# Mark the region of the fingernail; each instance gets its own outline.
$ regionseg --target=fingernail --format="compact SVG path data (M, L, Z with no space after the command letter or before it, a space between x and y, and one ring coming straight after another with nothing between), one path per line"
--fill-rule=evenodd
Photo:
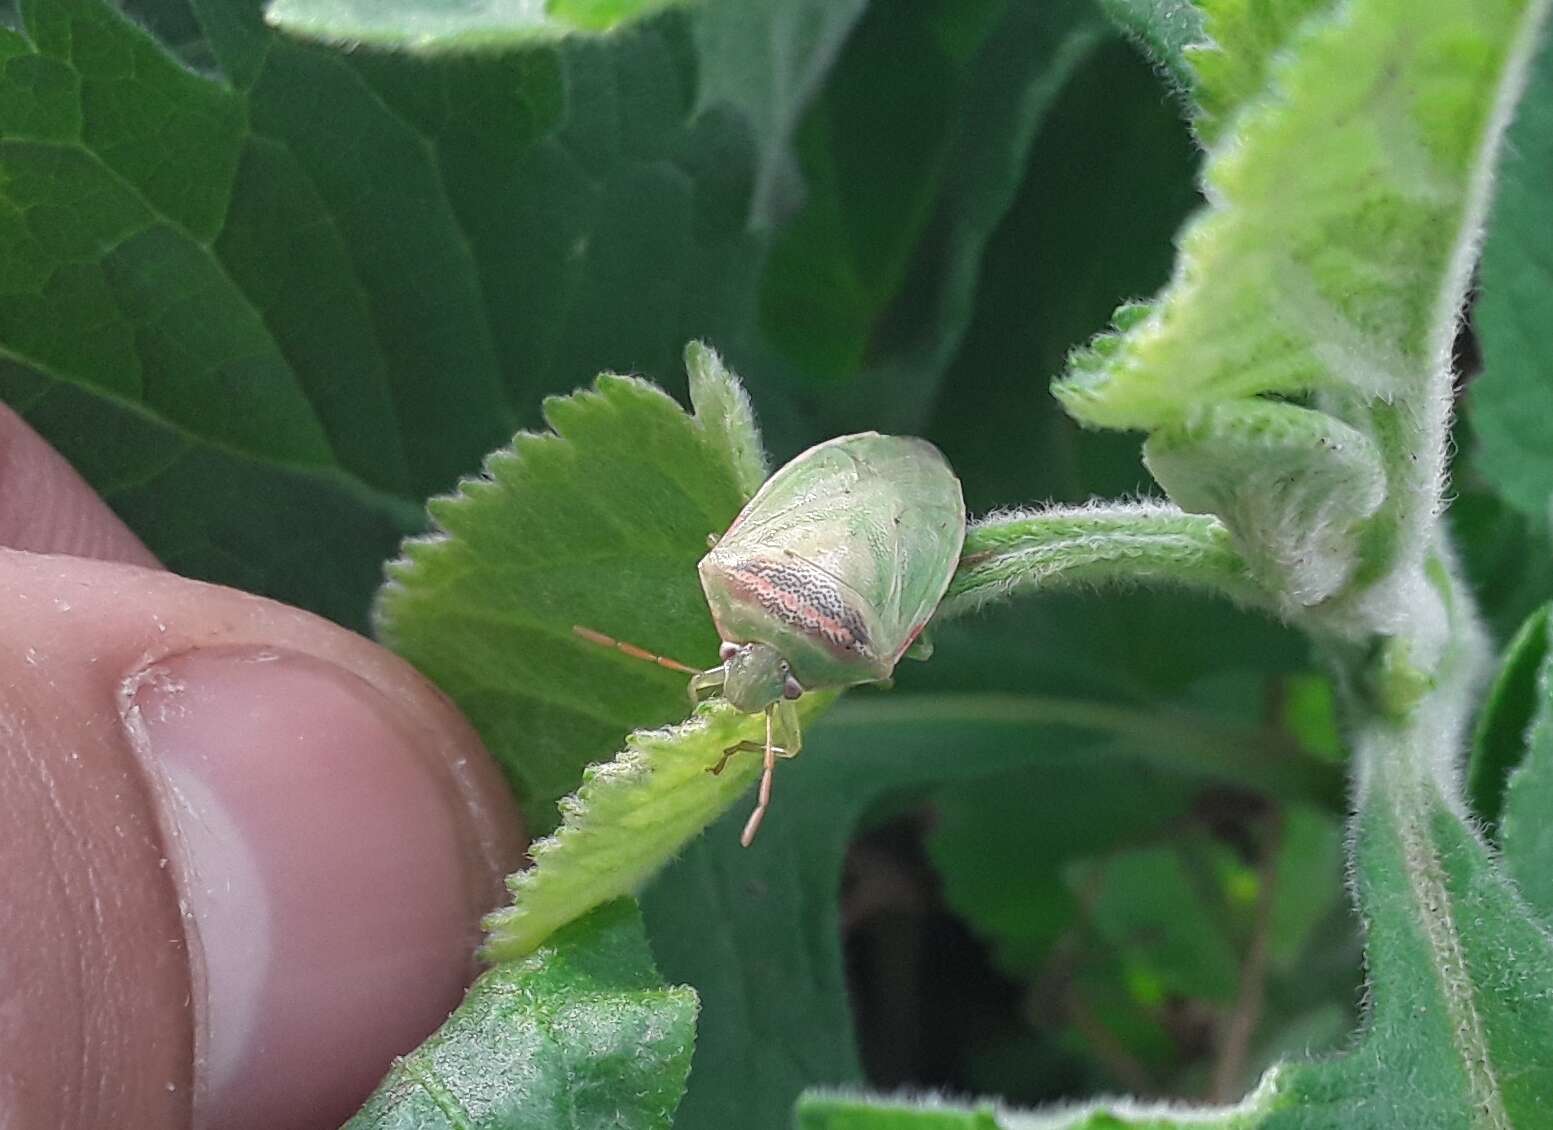
M293 652L206 648L161 662L126 683L124 721L158 800L168 868L178 888L191 964L195 1033L195 1125L228 1128L337 1124L349 1115L396 1055L411 1049L455 1007L470 974L480 915L500 901L501 861L489 857L490 830L477 826L501 808L471 799L448 755L402 709L360 678L334 665Z

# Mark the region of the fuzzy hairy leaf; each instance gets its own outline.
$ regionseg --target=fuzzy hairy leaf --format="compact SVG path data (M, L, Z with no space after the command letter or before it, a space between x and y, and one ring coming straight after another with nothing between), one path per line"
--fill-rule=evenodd
M1297 38L1305 21L1315 13L1332 11L1337 5L1331 0L1197 0L1202 13L1204 42L1187 45L1184 52L1195 79L1193 89L1199 108L1196 124L1200 136L1210 145L1232 127L1235 115L1266 94L1280 52L1299 50Z
M1397 476L1384 520L1408 552L1419 553L1424 529L1444 459L1439 420L1430 408L1449 386L1446 360L1485 202L1487 171L1544 9L1540 3L1371 0L1332 7L1301 24L1296 51L1244 55L1252 74L1265 74L1263 93L1241 101L1234 129L1211 147L1204 178L1210 204L1183 232L1174 279L1153 306L1120 312L1117 335L1099 339L1076 357L1056 392L1074 416L1091 425L1150 429L1181 420L1197 406L1263 394L1326 394L1322 405L1356 427L1388 400L1403 405L1375 426L1391 434L1398 451L1382 453Z
M684 0L490 0L452 5L426 0L273 0L266 7L266 20L289 33L344 45L364 44L413 51L458 51L499 49L582 33L603 33L628 24Z
M543 1127L547 1130L668 1130L684 1086L694 1042L697 999L690 988L665 988L649 954L639 912L627 901L608 904L555 936L543 948L524 959L494 967L477 980L456 1012L422 1046L399 1060L346 1130L510 1130L517 1127Z
M716 775L711 772L725 749L741 741L763 738L761 717L741 714L723 702L702 706L694 720L658 731L637 731L628 737L625 749L612 760L586 768L580 789L561 803L562 823L555 833L530 846L531 866L508 877L514 905L487 916L485 958L504 963L529 953L559 927L611 899L633 894L745 793L761 774L760 758L750 755L735 757ZM812 694L803 697L799 712L805 719L824 709L834 695Z
M1385 477L1379 453L1366 435L1326 414L1289 404L1251 399L1209 405L1150 434L1144 448L1145 464L1174 501L1190 512L1219 515L1231 533L1251 573L1268 593L1276 594L1285 615L1322 602L1341 590L1359 566L1357 546L1364 522L1374 514L1385 497Z
M1259 595L1225 525L1211 518L1183 512L1175 506L1147 502L1103 504L996 513L969 525L960 566L939 609L938 620L946 620L1023 591L1053 592L1071 587L1146 581L1201 588L1253 602Z

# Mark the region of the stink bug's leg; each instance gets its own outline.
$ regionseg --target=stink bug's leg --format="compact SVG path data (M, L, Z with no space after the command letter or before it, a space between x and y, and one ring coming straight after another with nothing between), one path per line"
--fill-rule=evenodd
M766 728L763 773L759 789L758 802L747 823L740 837L740 844L747 848L752 844L770 805L776 753L773 734L774 708L769 706L765 713Z
M709 549L715 548L720 540L720 535L714 532L707 535L707 545Z
M802 727L795 702L788 700L783 700L774 705L777 740L781 743L775 749L776 756L786 759L797 757L802 747Z
M707 770L711 774L716 775L720 774L730 759L737 754L747 752L764 753L766 746L764 742L749 740L743 740L725 748L716 764ZM776 756L785 757L789 756L781 747L775 747Z
M722 688L726 680L725 666L719 666L707 670L694 673L690 681L688 690L692 706L699 705L704 698L713 696Z
M925 631L918 634L906 650L904 654L906 658L921 661L927 661L934 652L934 644Z
M574 634L592 643L617 650L630 657L651 662L668 669L688 674L696 675L701 673L698 669L669 658L649 652L632 644L618 640L605 634L580 625L573 625Z
M720 774L730 759L738 753L749 752L769 753L774 758L789 759L797 756L801 748L801 726L794 702L784 700L775 704L766 711L768 734L767 741L742 740L726 748L716 764L707 770L714 775Z

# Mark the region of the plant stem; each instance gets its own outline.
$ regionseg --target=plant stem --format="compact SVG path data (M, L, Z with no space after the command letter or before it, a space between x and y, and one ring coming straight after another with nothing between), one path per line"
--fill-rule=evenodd
M1251 578L1226 526L1216 517L1187 513L1167 503L1135 502L995 514L969 527L960 564L937 614L939 619L951 618L1027 589L1046 590L1116 583L1161 582L1217 592L1245 605L1266 605L1265 597Z

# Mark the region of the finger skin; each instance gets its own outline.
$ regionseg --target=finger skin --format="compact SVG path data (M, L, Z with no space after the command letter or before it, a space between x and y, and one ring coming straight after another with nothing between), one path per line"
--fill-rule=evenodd
M199 649L261 647L293 651L342 669L400 708L397 720L421 747L434 751L447 783L472 815L458 826L485 882L469 895L471 908L500 901L500 876L520 859L523 843L507 790L473 732L452 705L408 666L371 642L311 615L257 597L130 565L0 550L0 908L0 1127L189 1127L198 998L175 878L152 784L123 726L126 708L147 669ZM436 1000L411 1002L435 1022L457 1002L456 982ZM385 987L385 1011L418 991L413 985ZM475 910L455 928L473 938Z
M0 545L41 553L55 553L155 567L158 560L103 502L75 469L8 407L0 403Z

